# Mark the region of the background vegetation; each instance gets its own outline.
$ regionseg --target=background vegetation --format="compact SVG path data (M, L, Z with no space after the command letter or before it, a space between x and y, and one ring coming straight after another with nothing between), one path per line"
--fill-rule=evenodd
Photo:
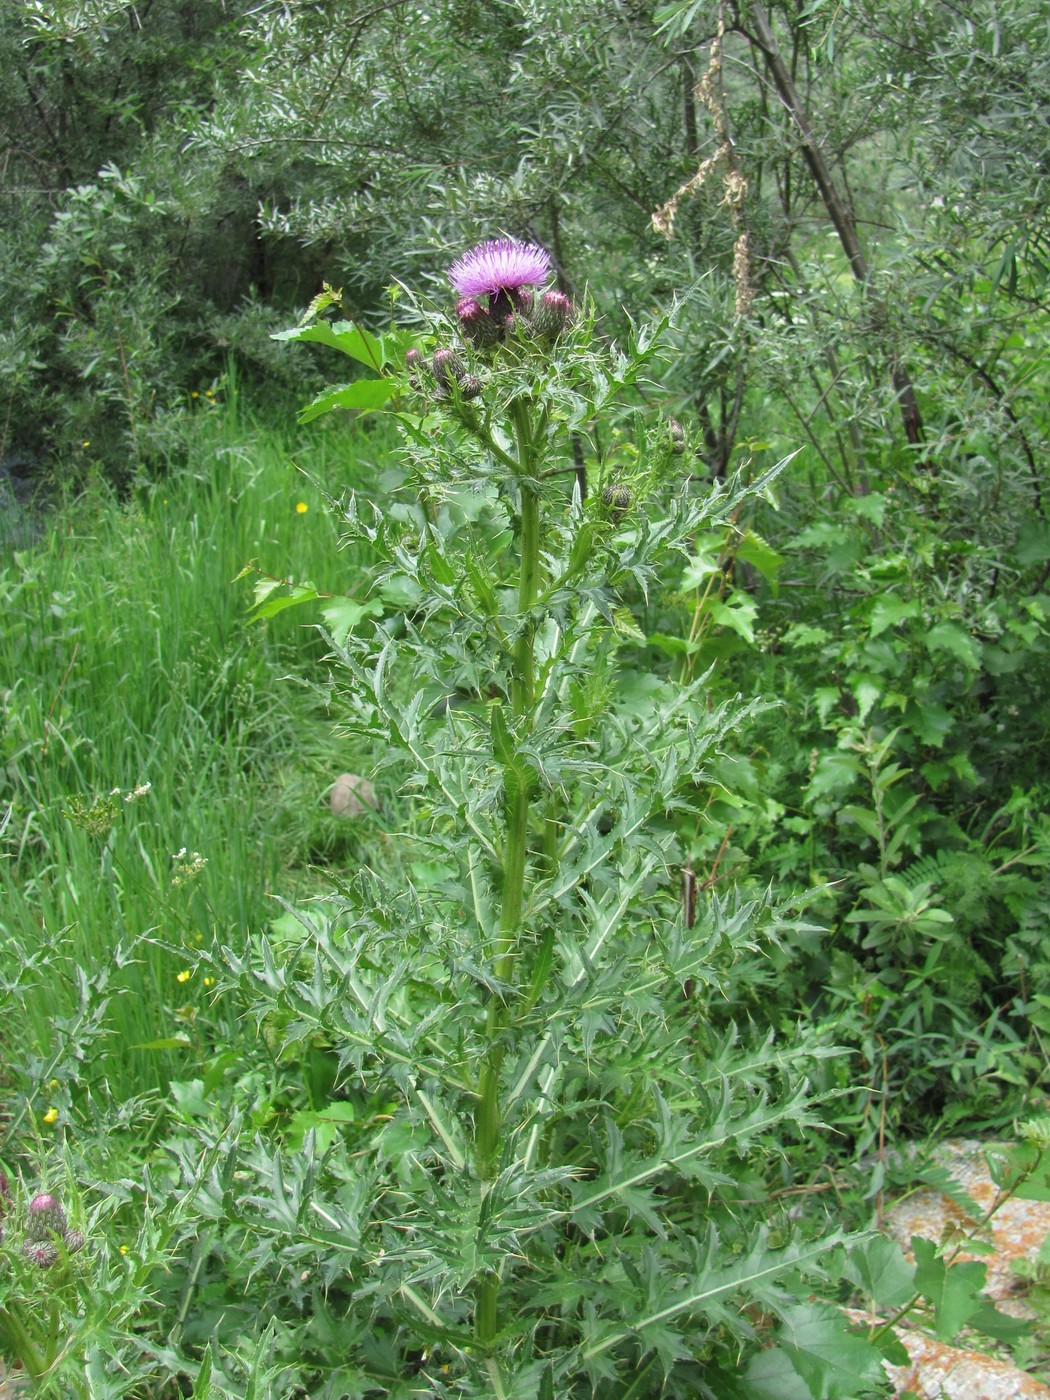
M1044 1111L1050 975L1047 784L1050 527L1047 522L1050 29L1037 1L675 4L439 0L420 18L409 4L17 2L0 12L0 458L12 541L0 581L3 1162L17 1202L42 1183L61 1191L93 1249L53 1292L62 1323L41 1323L42 1394L134 1395L225 1394L441 1394L396 1311L372 1329L310 1202L353 1217L356 1152L395 1176L417 1129L386 1093L356 1092L324 1033L298 1039L222 955L295 961L307 900L363 867L426 894L448 877L395 770L375 812L341 822L324 805L340 771L370 772L385 754L334 729L345 715L314 620L369 626L412 610L360 540L337 553L341 525L324 503L353 485L410 525L393 427L348 415L294 428L293 415L335 371L312 346L274 341L328 280L364 327L420 326L456 252L503 229L550 248L560 288L593 299L601 339L624 344L633 323L671 313L670 354L631 405L683 423L689 448L675 468L697 491L798 453L777 481L695 535L687 562L663 565L658 588L625 597L634 623L616 645L639 714L659 688L709 676L709 701L761 700L673 814L673 861L688 907L802 898L806 915L688 991L705 1026L791 1040L806 1025L847 1052L812 1073L827 1133L769 1139L738 1174L742 1194L822 1203L831 1180L843 1221L860 1229L880 1212L884 1189L917 1177L889 1148L958 1130L1000 1134ZM627 418L608 418L587 439L590 475L644 476L646 446ZM37 1274L8 1275L7 1316L42 1317ZM332 595L249 622L252 580L263 599ZM712 1341L710 1384L731 1345Z

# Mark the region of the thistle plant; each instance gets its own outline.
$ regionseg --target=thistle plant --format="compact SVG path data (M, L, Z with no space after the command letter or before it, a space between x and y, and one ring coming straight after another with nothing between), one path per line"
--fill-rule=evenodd
M687 433L644 408L666 349L663 326L636 332L623 350L601 342L589 311L550 287L550 261L542 248L505 239L479 246L451 264L455 314L430 316L424 335L375 337L349 323L314 322L287 336L327 343L378 369L402 429L406 493L386 506L349 497L338 505L348 535L371 546L376 596L400 602L335 644L345 733L376 756L376 790L398 786L411 801L411 830L393 837L427 856L420 884L395 887L363 869L302 917L303 944L225 960L288 1047L320 1036L339 1053L345 1094L379 1095L393 1115L326 1194L312 1169L313 1211L328 1226L325 1279L347 1295L346 1372L391 1394L525 1396L771 1395L789 1375L793 1394L845 1395L782 1347L758 1351L759 1320L854 1345L836 1314L811 1302L814 1286L838 1259L836 1233L793 1226L762 1205L766 1177L817 1120L807 1079L833 1051L801 1028L781 1045L734 1024L733 995L750 978L770 977L769 954L791 948L799 914L769 898L748 903L710 892L685 906L674 815L698 803L709 763L752 706L712 703L706 676L686 686L646 670L641 614L656 602L698 529L726 521L771 479L698 491L683 463ZM855 1398L877 1372L877 1353L857 1340L848 1383ZM375 393L352 384L317 401L325 407Z
M59 1293L70 1288L69 1277L71 1258L85 1248L84 1231L70 1225L62 1202L50 1191L37 1192L21 1210L5 1173L0 1172L0 1356L18 1358L33 1378L45 1377L56 1365L64 1344L56 1299Z

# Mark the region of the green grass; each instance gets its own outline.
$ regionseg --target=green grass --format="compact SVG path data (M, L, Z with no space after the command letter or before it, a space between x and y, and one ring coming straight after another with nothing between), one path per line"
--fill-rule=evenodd
M0 561L0 820L8 813L0 845L0 930L5 946L0 1002L8 1037L5 1058L29 1092L5 1128L8 1141L29 1116L71 1111L79 1097L104 1085L116 1100L157 1092L206 1061L214 1045L246 1034L228 1007L212 1006L193 951L216 940L237 950L279 912L270 895L296 896L311 858L351 859L361 835L325 812L324 787L361 757L341 751L319 693L286 677L323 674L316 609L301 608L262 624L250 621L251 581L233 582L247 564L335 592L354 592L362 573L351 552L338 553L338 525L292 457L333 493L370 478L383 458L384 439L346 430L280 433L240 422L234 408L202 415L187 433L185 459L162 481L121 501L97 487L57 511L40 546ZM175 883L196 852L206 863ZM148 782L148 792L128 802L125 796Z

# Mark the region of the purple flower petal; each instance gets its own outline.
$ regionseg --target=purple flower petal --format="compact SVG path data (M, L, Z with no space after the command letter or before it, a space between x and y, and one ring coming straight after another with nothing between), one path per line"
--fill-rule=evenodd
M451 283L460 296L499 296L519 287L542 285L550 275L550 258L546 251L537 245L506 238L480 244L453 263L448 272Z

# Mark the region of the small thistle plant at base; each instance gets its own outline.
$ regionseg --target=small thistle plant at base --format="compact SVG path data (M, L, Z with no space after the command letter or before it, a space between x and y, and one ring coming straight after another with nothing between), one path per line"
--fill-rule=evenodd
M62 1202L50 1191L37 1192L20 1212L6 1176L0 1173L0 1358L18 1357L33 1378L44 1377L53 1367L63 1345L52 1295L60 1265L66 1264L86 1246L84 1231L70 1225ZM21 1270L16 1270L14 1258L16 1251Z
M396 1336L400 1370L422 1393L508 1397L770 1395L771 1351L755 1331L758 1316L786 1332L806 1324L831 1347L847 1326L811 1300L842 1238L823 1228L810 1231L752 1214L743 1202L791 1139L819 1122L806 1081L834 1051L803 1029L784 1045L754 1040L721 1009L724 988L796 925L798 913L768 897L748 904L711 894L684 917L674 827L664 819L702 788L707 765L751 706L710 704L704 677L687 686L654 675L638 688L634 659L645 638L631 614L688 554L697 529L723 521L773 478L698 493L680 464L684 430L648 419L640 392L665 354L660 331L637 331L624 351L598 342L589 312L549 289L550 257L537 246L500 238L458 257L448 273L459 302L411 347L377 341L376 360L398 378L396 404L414 497L387 511L351 497L339 507L347 534L371 547L379 587L412 602L352 631L333 653L346 678L344 732L366 744L414 800L416 838L440 873L422 887L386 888L366 870L302 922L305 943L282 960L267 943L260 961L226 952L231 971L263 1016L279 1016L288 1045L323 1032L347 1078L396 1098L399 1108L361 1169L353 1227L348 1363L373 1380L363 1334ZM628 474L601 459L614 427L634 434L640 466ZM854 1400L878 1374L877 1350L852 1337ZM589 443L597 490L581 491L574 446ZM796 1395L806 1383L784 1347L776 1359ZM812 1394L844 1396L818 1375ZM340 1208L317 1199L320 1219Z

